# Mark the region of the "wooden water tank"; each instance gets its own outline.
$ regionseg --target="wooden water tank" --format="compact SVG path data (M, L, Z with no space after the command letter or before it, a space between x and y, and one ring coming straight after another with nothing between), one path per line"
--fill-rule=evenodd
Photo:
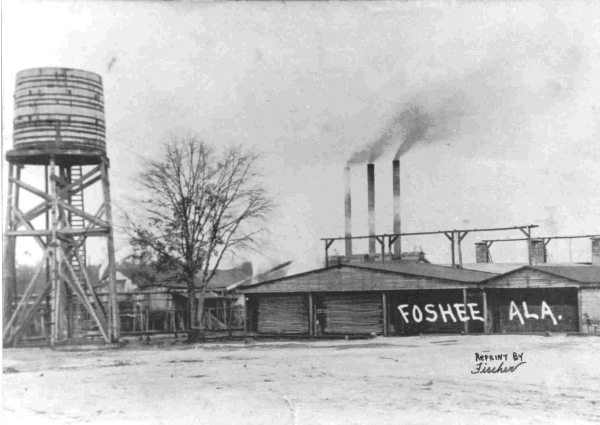
M94 73L81 70L62 68L35 68L17 72L15 95L15 107L13 139L14 143L13 149L6 155L9 161L24 163L41 164L47 163L49 156L54 155L58 163L69 164L91 164L99 162L100 158L106 154L104 104L102 78Z

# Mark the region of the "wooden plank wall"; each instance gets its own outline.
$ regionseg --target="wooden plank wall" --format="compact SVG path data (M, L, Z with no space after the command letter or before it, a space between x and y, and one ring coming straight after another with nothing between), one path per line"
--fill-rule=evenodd
M322 292L376 291L410 289L459 289L476 286L470 283L470 285L438 279L380 272L379 271L344 268L340 269L332 269L305 274L300 276L287 278L273 283L261 285L243 290L247 293L269 293Z
M366 293L361 294L331 294L321 297L325 315L325 333L336 334L365 334L374 333L381 335L383 331L382 298L380 293Z
M309 313L308 296L299 295L295 296L262 297L259 299L258 320L258 333L309 334Z

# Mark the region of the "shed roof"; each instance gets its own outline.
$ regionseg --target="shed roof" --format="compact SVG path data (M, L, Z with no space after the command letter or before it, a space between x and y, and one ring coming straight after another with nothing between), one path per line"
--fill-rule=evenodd
M600 283L600 266L563 265L555 265L546 264L531 266L527 265L498 276L494 276L481 283L487 283L518 271L528 269L535 270L552 275L562 277L574 281L582 283Z

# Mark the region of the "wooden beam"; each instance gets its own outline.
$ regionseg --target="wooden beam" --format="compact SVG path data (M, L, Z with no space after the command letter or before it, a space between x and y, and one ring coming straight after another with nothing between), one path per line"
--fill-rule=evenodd
M16 216L20 221L22 223L26 226L28 230L33 231L37 230L32 226L33 225L29 222L25 221L22 212L17 208L16 207L14 212ZM46 248L46 243L39 236L35 236L34 239L42 249L43 250L47 249Z
M80 210L65 202L59 200L59 206L71 212L72 213L77 215L101 227L110 227L109 223L81 210Z
M24 212L24 217L26 221L32 221L36 218L42 214L46 213L47 211L51 210L52 206L52 202L45 201L37 205L25 213Z
M50 217L50 226L52 231L49 246L51 246L50 259L51 294L52 294L51 311L51 324L50 345L53 346L57 343L59 337L60 317L60 291L58 251L58 242L56 234L58 227L58 206L57 187L56 180L52 178L56 173L56 166L55 157L51 156L48 170L50 178L50 195L52 199L52 205Z
M82 229L62 229L57 231L57 235L72 236L84 236L88 237L101 236L106 236L110 230L107 228L88 228L90 227Z
M94 300L98 305L99 309L101 310L104 315L105 320L107 315L107 314L99 298L94 289L87 269L85 266L84 258L83 260L78 253L78 247L73 247L71 252L69 254L73 256L76 259L80 269L82 272L84 279L86 285L89 289L90 294L93 296Z
M61 194L66 192L72 190L72 189L82 185L84 181L100 171L100 166L96 166L91 170L87 173L85 174L79 179L75 181L68 184L67 183L67 182L63 180L64 184L60 191ZM77 192L82 189L78 189L74 192Z
M89 187L101 180L101 176L96 176L95 178L88 181L81 185L77 186L76 186L74 190L68 190L67 187L64 188L59 191L59 195L62 199L69 195L73 195L79 193L79 192L84 190Z
M17 319L22 310L25 308L31 297L35 288L37 280L41 272L45 267L45 261L48 255L48 249L46 249L43 254L40 264L36 269L22 297L11 316L10 320L5 325L3 331L3 339L7 338L10 329Z
M375 236L386 237L398 235L401 236L427 235L442 234L460 232L486 232L495 231L512 230L516 230L524 228L536 228L540 226L536 225L528 225L526 226L517 226L497 228L470 229L452 230L445 230L426 232L417 232L393 234L386 234L363 236L342 237L334 238L329 237L325 238L321 238L321 240L326 240L365 239L369 239Z
M71 275L65 275L66 280L83 303L86 309L90 314L100 329L105 341L109 343L111 342L109 335L107 331L105 322L102 321L98 315L97 312L88 299L76 273L61 247L60 249L63 255L62 261Z
M26 221L32 221L40 215L45 213L52 208L52 198L50 195L50 199L39 204L34 207L25 213L24 212L24 217ZM99 176L94 179L86 183L82 186L77 187L76 188L77 184L72 183L61 190L57 192L60 199L68 195L73 195L97 182L97 181L101 180L101 176ZM73 191L67 192L72 187L76 187ZM99 214L96 214L96 217L99 217Z
M17 345L23 332L29 324L34 317L40 305L49 293L51 289L51 285L47 285L36 301L27 309L23 315L21 320L16 326L13 330L12 334L7 342L12 342L13 346Z
M61 186L62 187L57 190L59 191L63 189L65 189L68 184L68 182L61 176L57 176L59 175L52 174L50 177L51 180L56 184L60 184Z
M52 234L52 230L20 230L16 231L9 231L5 232L6 235L11 236L48 236Z
M47 201L51 201L52 199L48 194L32 186L17 179L11 177L9 180L10 182L14 183L18 186L46 200Z

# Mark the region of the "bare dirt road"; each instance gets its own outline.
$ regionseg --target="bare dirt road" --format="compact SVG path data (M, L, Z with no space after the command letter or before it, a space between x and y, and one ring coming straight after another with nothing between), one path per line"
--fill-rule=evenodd
M538 336L457 336L380 338L364 341L267 342L192 345L132 346L122 349L82 349L78 351L54 351L47 349L9 349L3 351L3 419L6 424L26 423L193 424L496 424L600 424L600 337ZM495 370L503 362L502 373L470 373L478 370L476 353L481 356L506 355L506 359L481 361L480 370ZM522 359L514 360L513 353L522 354ZM521 363L512 373L507 368Z

